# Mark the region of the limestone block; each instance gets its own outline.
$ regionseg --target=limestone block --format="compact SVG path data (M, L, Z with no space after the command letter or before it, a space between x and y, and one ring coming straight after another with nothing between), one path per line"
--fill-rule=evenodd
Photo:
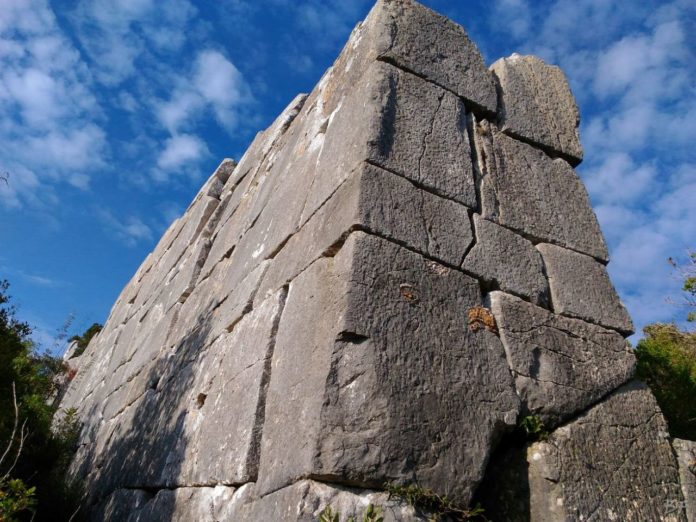
M390 480L418 483L467 504L483 472L490 450L504 430L515 423L519 405L499 338L489 330L470 331L467 326L467 309L482 304L478 282L459 272L445 267L385 240L355 231L335 257L318 260L291 282L287 301L279 326L266 407L259 476L259 494L274 491L306 476L334 477L346 483L376 486ZM307 317L321 318L307 328Z
M274 259L256 297L257 301L289 282L312 262L340 243L350 231L357 229L365 230L404 245L411 249L450 265L458 266L465 252L473 240L473 236L466 207L419 189L406 179L369 164L364 164L360 169L340 186L333 195L307 223L291 238Z
M552 159L540 150L509 137L484 122L476 125L476 144L479 163L478 168L482 176L481 182L482 216L515 231L536 242L547 242L557 244L589 255L604 262L608 260L607 249L595 215L592 210L586 190L581 181L568 163L561 159Z
M696 442L687 440L678 439L674 439L672 444L676 454L678 462L681 487L684 499L683 505L677 501L671 503L675 512L684 511L688 522L696 522Z
M123 518L128 522L200 522L233 521L234 498L235 488L221 485L213 487L186 487L160 490L149 502L138 509L127 509L128 518Z
M480 278L487 284L499 289L525 298L536 304L544 306L548 304L548 283L545 276L542 258L531 242L509 230L474 214L473 219L476 232L476 242L462 264L463 269Z
M549 244L541 244L536 247L541 252L548 276L554 311L560 314L578 318L616 330L626 335L632 334L634 329L631 319L620 300L604 266L591 257Z
M553 432L547 441L534 444L528 450L530 505L531 520L548 522L574 520L597 521L601 520L642 521L686 521L684 513L671 511L671 506L683 500L679 482L677 463L669 443L666 423L652 394L646 386L638 383L631 383L617 390L604 401L575 420Z
M198 369L191 391L196 402L196 408L190 412L186 430L182 435L190 441L178 480L181 484L213 485L218 484L240 484L255 480L258 472L259 446L264 417L266 390L270 369L270 362L275 342L275 334L286 293L282 291L263 302L259 307L243 317L234 327L231 332L223 334L209 349L204 361Z
M306 221L311 215L364 160L402 175L428 191L452 199L472 208L476 207L476 197L470 146L466 130L464 105L455 95L386 63L376 62L370 65L356 86L338 106L328 119L325 133L317 143L321 150L316 168L317 173L308 198L302 221Z
M368 45L372 47L370 54L401 67L442 86L468 101L475 107L487 111L496 111L496 94L492 77L486 69L483 59L475 45L468 37L462 27L412 0L382 0L377 3L361 27L364 32L357 37L367 41L361 45Z
M528 413L539 416L548 425L554 425L591 405L613 389L627 381L633 374L635 359L631 349L621 335L613 331L577 320L563 317L501 292L492 292L489 297L491 306L515 381L518 392Z
M430 520L424 515L417 514L412 507L389 498L387 493L327 484L310 480L303 480L259 499L254 499L248 490L246 497L240 496L235 505L236 520L299 522L316 522L324 510L329 506L334 513L339 513L341 521L348 520L352 517L361 521L370 504L380 509L384 522L412 522Z
M530 142L564 157L574 166L582 161L583 153L579 137L578 127L580 119L579 112L566 78L560 68L545 63L535 56L522 56L514 54L507 58L501 58L492 65L491 69L496 76L499 89L498 119L502 131L510 135Z

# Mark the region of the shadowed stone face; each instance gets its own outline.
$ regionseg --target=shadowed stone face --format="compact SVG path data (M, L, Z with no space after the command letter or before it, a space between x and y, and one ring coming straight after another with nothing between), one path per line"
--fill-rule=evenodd
M531 57L513 57L497 62L490 72L462 28L412 0L380 0L353 32L342 53L309 95L298 95L268 129L259 133L238 163L225 159L178 221L174 222L119 296L104 327L80 357L77 375L64 394L63 408L76 407L84 426L70 472L86 486L85 515L91 520L251 520L316 521L328 506L343 519L363 516L370 504L381 509L385 521L425 520L431 515L385 493L388 482L432 491L465 511L475 496L485 500L492 520L683 520L659 507L682 500L661 414L648 390L630 383L635 359L624 338L633 327L606 274L607 250L583 185L571 167L583 157L577 137L577 110L561 71ZM528 415L551 431L547 441L532 445L514 439L515 425ZM690 475L682 473L686 493Z

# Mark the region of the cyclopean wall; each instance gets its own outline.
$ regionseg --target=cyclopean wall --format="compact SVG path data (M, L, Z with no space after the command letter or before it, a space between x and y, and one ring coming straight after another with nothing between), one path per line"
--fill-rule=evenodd
M93 520L315 520L327 505L347 516L361 516L369 504L380 506L387 520L424 520L426 515L384 493L386 484L417 484L466 506L478 498L501 520L685 520L679 472L661 413L648 389L631 381L635 359L624 338L634 328L608 277L606 246L585 190L572 167L581 161L577 109L562 71L533 57L511 56L488 68L461 27L411 0L380 0L310 95L299 95L266 131L259 133L239 163L225 159L180 219L174 222L119 296L104 327L85 352L61 406L77 408L84 425L71 471L86 487L85 511ZM524 417L540 419L551 432L546 441L515 448L509 436Z

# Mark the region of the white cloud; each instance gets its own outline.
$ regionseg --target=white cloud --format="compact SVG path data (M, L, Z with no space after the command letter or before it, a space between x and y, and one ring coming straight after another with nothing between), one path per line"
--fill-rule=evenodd
M164 149L160 155L157 162L158 167L165 171L176 171L183 167L197 162L209 153L205 143L196 136L185 134L173 136L166 140Z
M104 165L104 157L108 152L105 134L99 123L103 116L92 90L91 74L77 51L63 34L46 0L20 1L4 2L0 14L0 110L5 116L0 124L0 140L3 144L0 154L0 169L11 173L9 186L0 188L0 205L16 208L25 203L36 205L55 201L54 190L58 183L64 182L79 188L85 188L89 185L91 172Z
M506 32L514 38L519 39L527 37L532 23L532 12L528 5L526 0L496 0L493 5L494 7L492 15L496 26L504 28Z
M161 124L173 135L181 129L188 129L205 110L211 110L219 124L230 132L236 127L239 109L253 100L249 86L235 65L220 52L213 50L204 50L198 53L189 76L181 79L169 100L156 102L156 114Z
M129 247L135 247L139 242L146 241L151 241L153 237L152 229L139 218L135 216L117 217L111 212L105 209L95 209L97 215L105 225L115 233L116 237Z

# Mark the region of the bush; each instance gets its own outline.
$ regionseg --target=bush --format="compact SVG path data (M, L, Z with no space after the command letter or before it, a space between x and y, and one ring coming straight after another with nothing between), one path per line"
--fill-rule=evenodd
M10 303L7 281L0 281L0 452L5 453L5 447L13 457L0 460L0 520L68 520L75 511L79 491L64 481L68 465L74 451L79 427L74 414L63 417L55 432L51 430L55 409L48 401L56 394L56 377L67 370L61 359L40 351L31 340L32 331L29 325L16 319L15 309Z
M76 357L80 355L84 352L92 338L102 330L103 325L97 323L93 323L81 336L75 335L69 339L70 342L77 341L77 348L73 354L71 358Z
M637 365L637 376L650 386L669 424L670 434L674 437L696 440L696 332L682 332L674 324L658 324L647 326L644 330L646 337L639 342L636 349Z

